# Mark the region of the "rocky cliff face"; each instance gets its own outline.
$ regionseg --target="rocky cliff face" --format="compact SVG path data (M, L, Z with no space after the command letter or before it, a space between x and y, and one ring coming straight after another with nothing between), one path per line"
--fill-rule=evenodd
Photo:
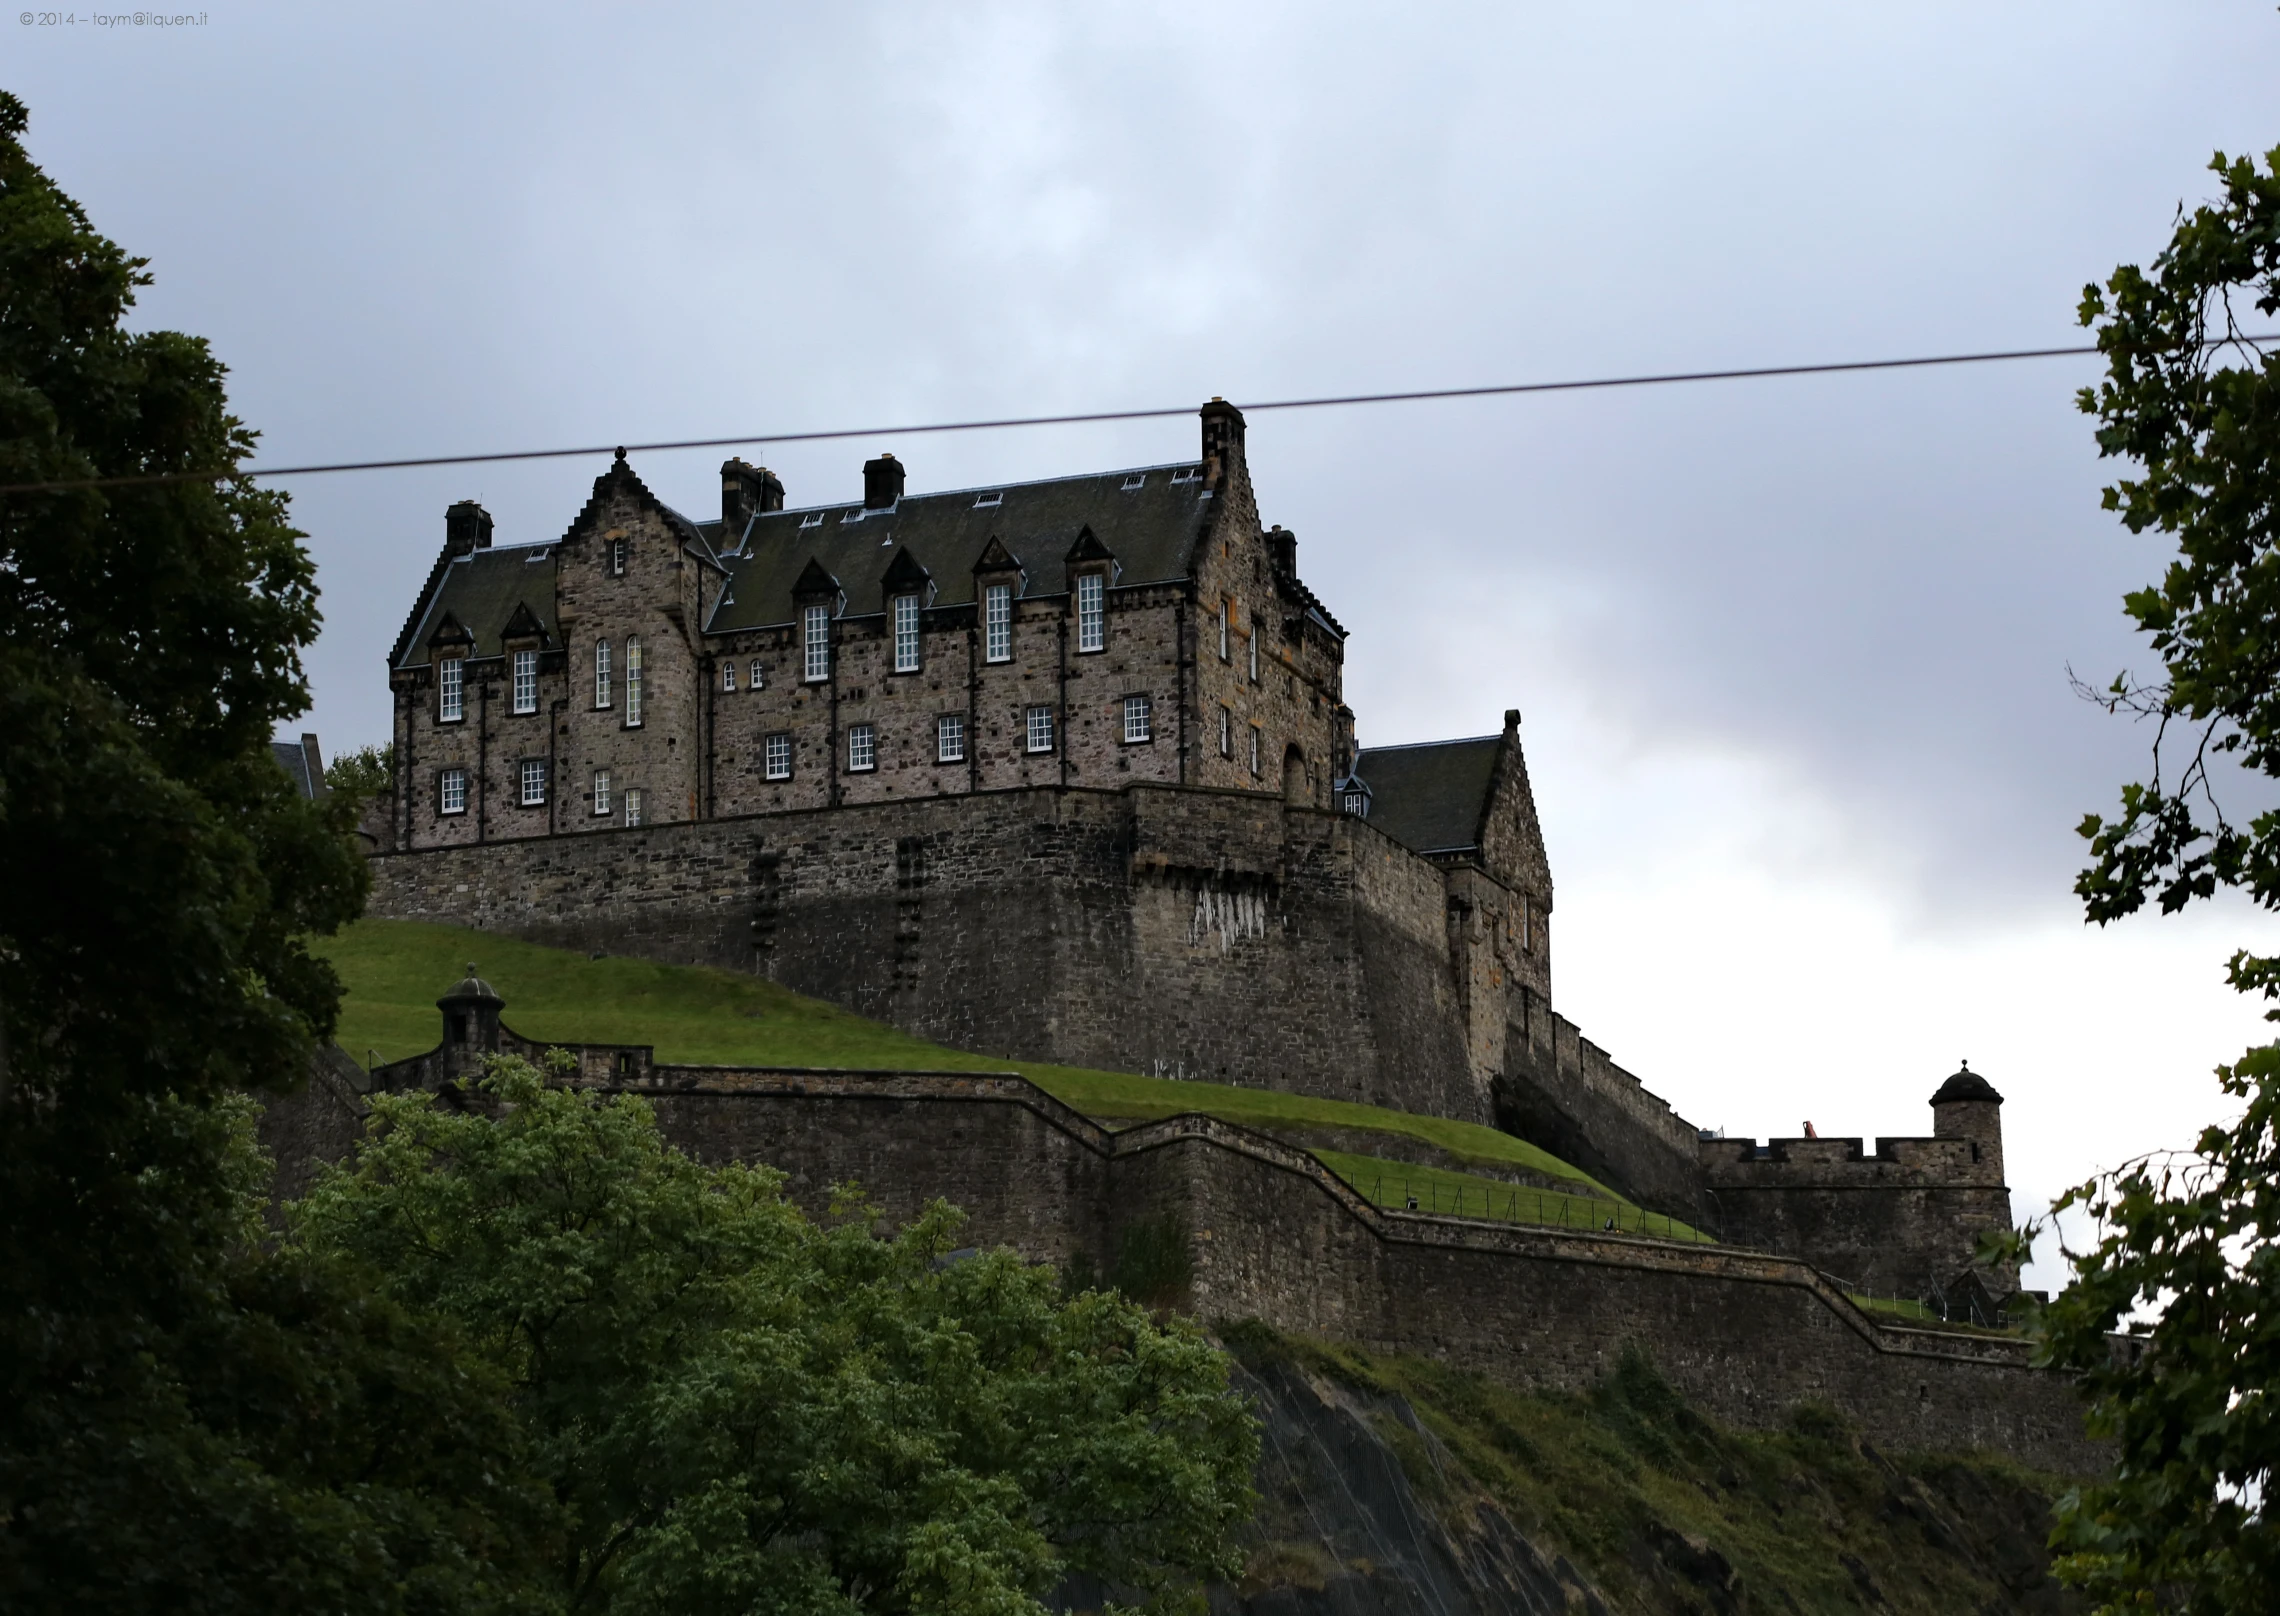
M1853 1611L2054 1615L2082 1608L2051 1579L2044 1549L2052 1482L1989 1460L1878 1454L1833 1416L1807 1411L1779 1434L1727 1432L1696 1415L1639 1359L1584 1399L1524 1396L1426 1364L1283 1340L1239 1327L1227 1333L1245 1365L1238 1379L1263 1420L1258 1506L1241 1583L1211 1590L1212 1616L1538 1616ZM1101 1602L1072 1587L1063 1602L1078 1609Z

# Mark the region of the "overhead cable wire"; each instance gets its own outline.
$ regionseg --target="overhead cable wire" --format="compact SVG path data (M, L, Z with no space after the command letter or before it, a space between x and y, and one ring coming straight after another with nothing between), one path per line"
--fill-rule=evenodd
M258 478L277 478L720 448L743 448L864 438L879 438L1162 419L1193 415L1199 406L1187 405L808 431L759 433L617 445L598 445L201 471L183 471L0 484L1 495ZM1658 373L1572 380L1333 395L1237 403L1244 413L1366 406L1848 373L1890 371L2093 355L2101 350L2092 344L1901 358ZM2209 340L2203 346L2280 341L2279 334Z

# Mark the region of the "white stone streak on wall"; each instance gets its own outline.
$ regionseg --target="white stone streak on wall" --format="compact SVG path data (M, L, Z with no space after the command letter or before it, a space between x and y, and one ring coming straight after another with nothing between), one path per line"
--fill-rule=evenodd
M1194 945L1204 945L1214 932L1218 935L1221 953L1226 956L1236 940L1265 938L1267 928L1267 902L1264 894L1255 890L1226 891L1208 884L1198 889L1189 932L1189 942Z

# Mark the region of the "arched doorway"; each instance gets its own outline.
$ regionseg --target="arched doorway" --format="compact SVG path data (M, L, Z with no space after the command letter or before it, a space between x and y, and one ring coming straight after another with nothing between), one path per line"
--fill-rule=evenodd
M1293 743L1286 750L1283 769L1283 793L1287 804L1297 806L1316 806L1312 777L1304 753Z

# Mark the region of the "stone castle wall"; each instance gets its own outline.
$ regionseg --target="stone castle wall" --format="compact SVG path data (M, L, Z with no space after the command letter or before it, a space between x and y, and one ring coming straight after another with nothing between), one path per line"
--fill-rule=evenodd
M1626 1347L1641 1346L1688 1396L1723 1419L1763 1428L1809 1400L1839 1407L1889 1449L1991 1449L2033 1466L2074 1474L2099 1469L2107 1458L2083 1433L2080 1402L2068 1380L2029 1367L2023 1340L1886 1326L1857 1309L1806 1263L1747 1252L1391 1212L1370 1205L1303 1152L1229 1124L1190 1115L1110 1134L1013 1075L774 1072L645 1065L637 1081L614 1086L651 1096L667 1136L699 1158L767 1163L787 1172L794 1197L820 1213L838 1182L859 1181L886 1217L904 1220L935 1195L964 1208L973 1244L1006 1244L1040 1260L1112 1269L1125 1235L1143 1220L1170 1220L1186 1231L1195 1273L1184 1304L1203 1318L1257 1317L1279 1328L1434 1358L1521 1387L1581 1390L1611 1370Z
M907 1030L983 1054L1285 1089L1473 1121L1491 1121L1489 1090L1470 1063L1440 872L1358 820L1256 793L1134 786L1123 791L1041 790L978 793L375 856L372 914L494 929L544 943L752 971ZM1506 1020L1506 1005L1474 997L1478 1013Z

